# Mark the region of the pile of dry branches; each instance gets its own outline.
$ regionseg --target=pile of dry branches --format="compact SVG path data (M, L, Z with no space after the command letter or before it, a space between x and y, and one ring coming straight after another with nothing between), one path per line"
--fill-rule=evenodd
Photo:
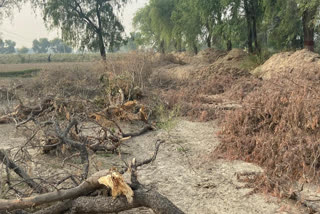
M304 183L309 183L320 184L319 176L320 158L320 133L319 129L320 123L320 112L319 108L320 104L319 94L320 90L319 83L319 73L309 73L306 70L304 73L284 74L275 75L272 79L263 81L262 87L249 94L243 101L243 107L226 114L223 124L223 128L221 132L222 143L216 151L216 155L223 153L225 157L232 159L239 159L255 163L263 167L266 174L258 176L254 179L257 189L269 191L281 196L294 197Z

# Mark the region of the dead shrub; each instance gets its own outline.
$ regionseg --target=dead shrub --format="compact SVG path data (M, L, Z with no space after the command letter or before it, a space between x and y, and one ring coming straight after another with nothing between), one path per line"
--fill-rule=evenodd
M211 65L202 67L191 72L190 76L187 81L183 82L180 84L175 84L176 88L172 88L161 95L171 107L179 104L181 108L181 114L190 118L190 119L204 121L216 119L222 114L224 107L220 105L226 104L230 105L230 100L222 99L218 97L223 94L224 97L240 102L246 95L261 85L259 79L252 76L249 71L240 67L241 62L246 59L247 54L241 50L235 49L228 53L220 52L214 52L215 61Z
M257 89L244 98L242 108L226 113L222 126L221 137L222 141L221 145L215 150L215 155L220 154L230 159L238 159L258 164L265 169L265 175L261 176L255 180L257 187L283 195L289 195L293 188L298 182L303 183L311 183L319 184L320 170L320 133L319 129L320 123L320 103L319 94L320 90L319 79L315 74L314 78L310 78L311 74L306 71L304 73L284 74L274 77L267 81L264 81L262 87Z
M123 99L128 100L138 99L143 96L143 92L148 85L149 87L149 78L151 74L152 70L152 60L151 60L153 53L151 52L132 52L124 54L124 53L112 56L113 57L106 61L105 68L104 82L105 84L106 93L109 97L109 102L112 103L111 98L119 96L123 96Z
M89 68L76 66L63 68L61 67L53 67L40 71L37 76L30 79L25 79L23 82L23 90L27 96L33 98L37 98L44 97L48 95L56 95L62 97L72 97L70 96L79 97L85 99L91 99L97 95L101 92L101 85L99 79L101 75L103 68L102 64L96 62L96 65Z

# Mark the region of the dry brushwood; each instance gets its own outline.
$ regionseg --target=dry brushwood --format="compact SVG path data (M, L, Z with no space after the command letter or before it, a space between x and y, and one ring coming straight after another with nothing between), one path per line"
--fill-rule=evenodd
M307 71L303 73L282 74L263 82L262 86L251 93L243 100L243 107L226 114L223 124L223 128L221 132L222 144L217 148L216 153L231 159L240 159L246 161L255 163L263 167L265 174L254 181L256 189L271 192L280 196L291 197L296 188L297 184L311 183L319 187L320 165L320 140L319 142L320 134L319 129L320 125L319 96L319 73L314 73ZM299 200L299 197L293 197Z
M39 115L45 111L46 110L51 108L53 104L53 99L52 97L48 97L41 102L40 106L33 107L29 107L25 106L21 103L15 107L14 111L13 112L6 115L0 116L0 124L2 124L19 121L25 120L29 121L34 117Z
M118 183L117 179L122 178L122 175L125 171L129 171L131 175L131 185L124 188L132 188L133 193L131 193L132 201L127 199L123 196L119 196L119 190L112 189L113 192L117 192L117 194L112 196L118 196L117 198L113 199L107 196L90 196L90 194L99 189L106 188L98 181L107 176L113 176L115 172L114 170L105 170L97 172L84 181L78 186L70 189L57 191L24 198L8 200L0 199L0 211L4 211L7 212L16 210L17 212L24 213L30 213L27 211L21 211L30 208L34 208L41 205L48 204L59 201L59 203L55 204L34 213L48 214L46 213L63 213L67 211L71 211L71 213L113 213L140 207L147 207L151 209L156 213L173 213L182 214L183 212L164 196L154 190L146 188L138 182L136 174L137 167L154 161L157 155L159 148L163 141L159 141L156 146L154 155L148 159L139 163L133 160L128 169L116 172L117 176L116 178L112 177ZM111 188L118 188L122 186L113 184Z
M34 181L22 168L15 164L15 162L10 159L4 150L1 149L0 152L0 162L1 162L8 168L12 170L19 176L23 179L24 179L24 182L36 192L38 193L42 193L47 192L47 190L39 184Z

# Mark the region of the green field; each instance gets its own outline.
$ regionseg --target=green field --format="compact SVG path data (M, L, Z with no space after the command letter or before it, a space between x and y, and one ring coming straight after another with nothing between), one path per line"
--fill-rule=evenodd
M0 54L0 64L11 64L30 63L47 63L49 54ZM95 53L88 53L84 54L52 54L50 58L51 58L51 62L86 62L100 60L101 58L99 54Z
M39 69L26 69L28 70L14 71L0 72L0 78L6 78L21 77L25 78L27 77L31 77L36 74L41 70Z

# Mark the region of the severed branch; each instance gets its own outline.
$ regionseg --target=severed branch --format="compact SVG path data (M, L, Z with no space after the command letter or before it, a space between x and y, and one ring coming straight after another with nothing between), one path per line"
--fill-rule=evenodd
M55 123L56 132L58 136L59 139L63 142L70 145L74 148L78 150L80 153L81 161L84 166L82 177L82 179L86 179L88 175L89 167L89 161L88 152L86 147L86 143L82 143L68 139L67 136L73 126L75 126L78 124L77 120L73 119L68 126L64 132L62 132L60 127L57 121Z
M34 119L34 117L39 115L54 105L52 103L53 99L52 97L48 97L41 102L40 106L34 107L27 107L25 106L21 103L15 107L14 112L13 112L9 114L0 116L0 124L5 124L14 121L13 117L14 118L17 118L21 120L26 120L21 123L22 124L16 124L19 126L28 122Z
M125 137L134 137L139 136L146 133L151 130L152 130L156 129L152 126L150 125L145 126L142 130L141 130L137 132L129 133L123 133L122 136Z
M62 201L61 202L36 212L38 214L52 214L63 213L67 211L73 213L92 213L90 214L99 213L112 213L127 210L138 207L147 207L152 209L155 213L168 214L174 213L181 214L185 213L164 196L154 190L146 188L137 181L136 172L137 167L154 161L157 155L160 145L165 141L157 141L154 155L148 159L139 163L132 161L130 169L133 183L132 187L134 191L133 202L129 203L125 197L121 196L115 199L111 197L102 196L90 197L88 195L98 189L105 187L99 184L98 179L104 176L112 174L112 170L104 170L96 173L87 179L78 186L67 190L62 190L26 198L10 200L0 200L0 211L9 211L29 208L58 201Z
M10 159L9 158L4 150L1 149L0 152L0 161L4 163L8 168L12 170L19 176L24 179L24 182L30 187L38 193L42 193L47 192L47 190L39 184L34 181L24 170L17 165Z

